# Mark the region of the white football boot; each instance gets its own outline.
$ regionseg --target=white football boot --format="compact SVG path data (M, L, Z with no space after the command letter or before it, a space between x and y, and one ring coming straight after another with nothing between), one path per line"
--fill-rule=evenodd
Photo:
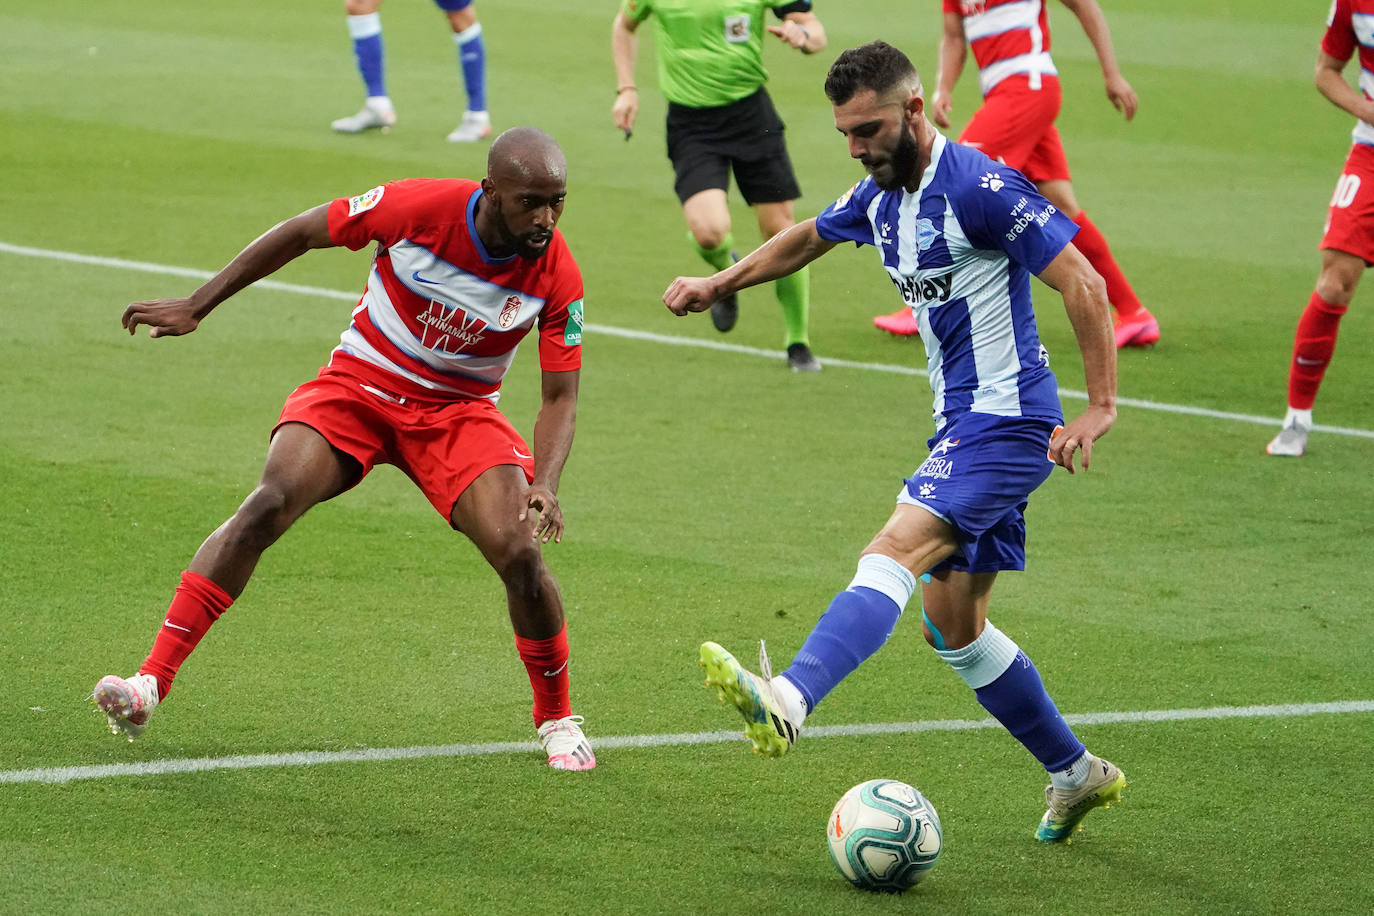
M447 137L448 142L478 142L490 136L492 129L489 113L485 111L465 111L459 124Z
M585 721L582 716L575 715L557 719L548 720L538 726L538 733L541 745L548 757L548 765L556 769L578 771L594 769L596 765L596 759L590 744L580 726Z
M139 674L127 679L113 675L104 676L94 688L92 698L98 708L106 715L110 730L114 735L124 734L131 742L143 732L160 700L156 678L150 674Z
M356 134L372 129L387 130L396 124L397 116L388 97L369 97L365 102L364 106L357 114L335 120L331 124L331 128L338 133Z

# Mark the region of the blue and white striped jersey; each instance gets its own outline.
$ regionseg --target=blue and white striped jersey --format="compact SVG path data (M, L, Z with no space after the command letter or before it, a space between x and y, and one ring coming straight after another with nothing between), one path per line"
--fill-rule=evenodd
M1048 355L1039 338L1031 301L1030 276L1043 270L1073 238L1079 227L1048 202L1022 174L937 133L929 163L916 192L884 192L867 176L815 219L821 238L876 246L891 280L915 314L926 349L937 429L965 411L1063 421L1056 380L1048 365Z

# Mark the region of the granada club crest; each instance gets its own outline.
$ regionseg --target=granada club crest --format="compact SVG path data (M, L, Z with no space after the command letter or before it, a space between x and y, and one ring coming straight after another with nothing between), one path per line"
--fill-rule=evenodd
M508 329L514 324L518 316L522 302L518 297L512 295L507 298L498 316L498 326L503 330Z

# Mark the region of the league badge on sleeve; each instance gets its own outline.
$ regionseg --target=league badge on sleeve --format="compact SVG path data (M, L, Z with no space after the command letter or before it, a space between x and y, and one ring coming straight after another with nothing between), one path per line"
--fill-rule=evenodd
M384 186L379 186L369 190L363 194L349 199L349 209L348 216L352 217L371 209L379 203L384 193Z

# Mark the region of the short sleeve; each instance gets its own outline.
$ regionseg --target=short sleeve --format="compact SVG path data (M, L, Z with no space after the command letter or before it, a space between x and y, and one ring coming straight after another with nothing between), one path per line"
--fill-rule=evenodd
M958 0L943 0L943 12L948 13L963 14L962 3Z
M1071 242L1079 227L1038 192L1033 184L1017 171L1004 166L998 168L994 167L970 179L970 184L951 200L960 224L969 240L977 249L1004 251L1011 260L1037 275Z
M423 179L406 179L381 185L356 196L336 199L328 206L327 219L331 241L355 251L375 242L391 246L406 237L412 228L425 222L424 205L432 198L424 193L427 182Z
M653 12L651 0L624 0L622 7L622 12L629 20L640 23L646 20Z
M1320 45L1322 52L1342 62L1348 61L1356 50L1357 40L1353 26L1349 0L1333 0L1327 19L1327 28Z
M857 245L873 244L873 229L867 212L869 204L877 191L870 178L865 178L850 189L816 217L816 229L821 238L834 242L852 241Z
M560 255L552 291L539 318L539 354L541 368L546 371L569 371L579 369L581 364L581 347L584 322L584 288L579 269L565 247Z

